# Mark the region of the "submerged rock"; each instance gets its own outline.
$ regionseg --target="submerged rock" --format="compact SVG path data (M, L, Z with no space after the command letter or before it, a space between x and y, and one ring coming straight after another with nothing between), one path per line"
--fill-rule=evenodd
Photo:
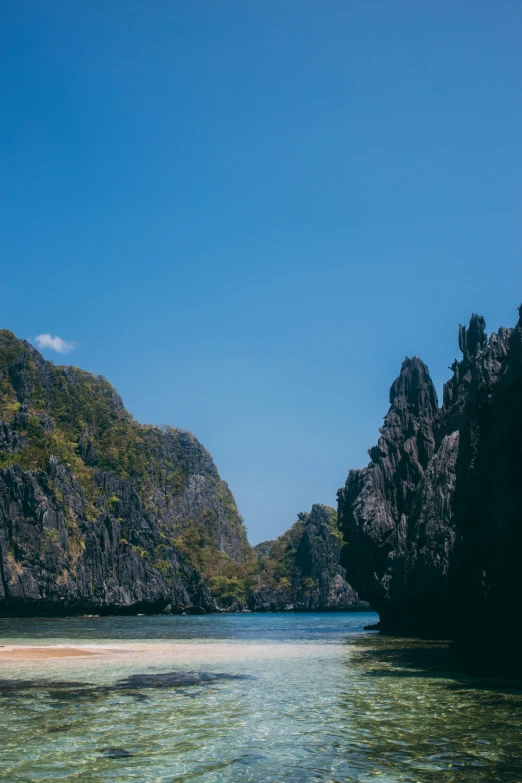
M172 689L183 695L186 687L213 685L229 681L250 681L256 679L253 675L239 675L222 672L197 672L173 671L154 673L137 673L111 683L98 685L86 682L70 681L55 681L42 679L34 680L0 680L0 698L29 698L36 692L44 692L50 701L56 703L50 705L60 707L69 703L79 704L107 698L122 692L133 699L146 700L146 696L140 692L156 689ZM67 726L53 728L52 731L67 730Z
M213 684L217 682L235 680L250 680L255 679L249 675L236 675L225 673L191 672L176 671L175 672L134 674L117 682L115 688L120 689L168 688L176 688L199 685L204 685Z
M128 758L134 755L128 751L124 749L118 748L107 748L100 751L104 757L109 758L114 758L119 759L124 758Z

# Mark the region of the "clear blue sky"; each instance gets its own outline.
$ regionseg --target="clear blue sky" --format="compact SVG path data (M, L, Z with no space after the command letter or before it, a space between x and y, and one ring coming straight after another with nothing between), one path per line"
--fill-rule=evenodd
M253 543L280 534L315 501L332 504L349 468L364 465L388 405L388 390L404 356L418 354L427 362L439 389L457 352L457 327L474 311L485 315L489 328L514 324L522 297L522 3L349 0L146 0L5 0L0 11L1 61L0 325L29 340L45 332L77 344L67 356L45 349L46 357L103 374L117 387L130 411L141 421L189 428L208 448L236 497Z

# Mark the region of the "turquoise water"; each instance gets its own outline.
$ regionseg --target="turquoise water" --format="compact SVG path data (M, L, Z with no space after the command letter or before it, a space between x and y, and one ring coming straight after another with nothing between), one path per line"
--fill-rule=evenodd
M0 620L0 643L9 646L0 651L0 781L77 781L81 783L182 783L289 783L392 782L425 783L522 781L522 695L517 691L460 674L444 645L386 638L362 628L376 618L373 614L343 614L226 615L183 617L82 618L50 620ZM72 645L97 654L73 658L13 660L9 645L41 645Z

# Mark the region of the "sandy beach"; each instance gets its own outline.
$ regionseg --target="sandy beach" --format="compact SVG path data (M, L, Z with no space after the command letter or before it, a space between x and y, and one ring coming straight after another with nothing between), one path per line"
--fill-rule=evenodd
M83 648L71 647L46 646L42 647L30 646L26 647L18 646L6 646L0 648L0 661L7 660L55 659L58 658L68 658L85 657L99 655L100 652Z
M175 661L181 664L200 662L225 662L236 661L320 657L330 653L330 649L322 645L310 645L282 643L242 643L174 642L170 642L125 644L71 645L64 644L41 646L17 645L0 646L0 663L19 662L38 660L77 659L97 657L102 662L108 662L123 658L140 660L159 665L167 665Z
M62 644L41 646L17 645L6 645L0 648L0 661L48 660L60 658L83 658L98 656L104 660L117 656L141 657L145 655L149 661L159 663L175 659L181 662L192 661L212 661L249 660L284 658L307 658L326 653L322 645L270 644L247 644L195 642L190 643L178 642L156 643L80 645L70 646Z

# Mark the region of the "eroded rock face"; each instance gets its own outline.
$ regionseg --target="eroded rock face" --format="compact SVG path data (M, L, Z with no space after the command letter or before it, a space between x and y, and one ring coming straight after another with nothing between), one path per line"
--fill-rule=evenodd
M453 376L445 386L441 409L426 366L417 358L405 360L390 393L390 405L377 447L370 449L371 462L366 469L350 471L345 486L338 493L339 522L345 541L341 557L351 583L380 614L382 627L394 630L423 631L454 635L471 634L478 624L510 617L519 610L522 590L518 574L522 545L522 318L515 329L501 329L487 339L484 318L473 315L468 329L460 327L459 344L463 357L452 365Z
M180 609L197 604L209 610L213 607L212 599L197 570L191 567L172 545L166 546L157 526L146 521L139 498L131 486L119 482L118 518L102 503L94 519L89 514L84 494L70 470L51 457L46 471L23 471L18 464L0 471L0 546L1 554L0 615L44 615L107 611L160 611L168 605ZM159 546L162 557L160 563L154 552Z
M253 548L263 564L254 580L254 585L247 595L247 607L254 611L296 611L369 610L369 605L363 601L346 581L344 568L339 564L342 542L337 529L337 515L333 508L320 504L315 504L309 513L301 513L292 527L277 540L264 542Z
M228 486L220 477L210 455L192 434L180 430L139 425L126 411L118 394L106 380L72 367L55 367L28 344L0 329L0 615L66 614L86 612L211 611L217 608L198 567L197 556L243 562L253 557L243 524Z

